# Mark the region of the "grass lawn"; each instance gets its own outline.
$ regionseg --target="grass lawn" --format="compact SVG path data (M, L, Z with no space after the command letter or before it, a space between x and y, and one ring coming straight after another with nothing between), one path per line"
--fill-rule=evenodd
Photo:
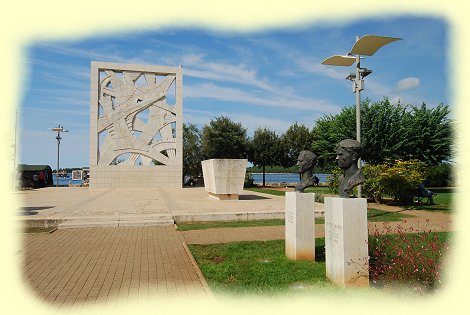
M264 226L277 226L284 225L284 219L269 219L265 220L261 220L239 221L216 221L194 222L185 222L177 223L177 229L182 231L191 230L197 230L215 228L222 228L241 227Z
M211 288L217 293L228 293L269 294L284 293L302 286L307 287L315 286L326 287L331 285L325 278L324 238L316 240L316 261L292 261L287 259L284 252L284 240L271 241L239 242L225 244L203 245L188 245Z
M245 190L263 193L275 195L279 196L283 196L285 195L285 191L268 188L258 187L247 187L249 188L244 188ZM309 187L305 189L305 192L309 193L324 194L329 194L331 193L328 187L320 186L317 186L313 187Z
M437 188L435 189L431 188L430 190L437 194L433 196L434 205L426 204L416 204L412 206L408 206L407 209L423 210L434 211L440 211L451 212L453 209L453 197L454 193L452 188L440 188L442 189Z
M330 187L324 186L312 186L305 189L304 192L320 194L330 194L332 193L329 188Z
M405 209L425 210L432 211L445 211L450 212L453 208L452 201L454 192L452 188L431 188L430 190L438 194L433 197L434 205L426 204L417 204L410 206L406 206ZM318 201L323 202L322 195L326 195L331 194L329 187L319 186L317 187L308 187L304 192L314 193L318 194ZM252 187L250 188L245 188L246 190L269 194L280 196L284 196L286 191L277 190L268 188L258 187Z
M373 208L369 208L367 212L368 220L368 221L373 222L384 222L401 221L407 218L414 217L413 215L405 214L404 214L400 212L393 212L385 211Z
M27 228L23 228L21 232L24 233L46 233L50 232L55 229L57 228L53 227L46 227L48 228L40 227L25 227Z
M288 294L304 288L308 291L331 292L343 292L344 290L333 285L326 279L325 264L324 238L317 238L315 244L316 261L292 261L287 259L285 255L284 240L268 241L238 242L223 244L201 245L188 245L211 289L217 294L250 294L265 295ZM451 233L437 233L440 242L446 241ZM407 238L413 239L415 234L410 234Z
M244 188L244 190L251 191L268 194L279 196L283 196L285 195L285 191L278 190L266 188L258 187L246 187L248 188Z

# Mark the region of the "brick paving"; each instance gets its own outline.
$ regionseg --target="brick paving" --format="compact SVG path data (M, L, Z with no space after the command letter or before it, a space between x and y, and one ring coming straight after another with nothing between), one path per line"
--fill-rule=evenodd
M167 296L203 296L211 300L212 295L187 249L182 235L171 226L145 227L94 228L56 230L52 233L23 233L23 275L25 281L40 300L65 309L71 305L96 303L111 304L128 300L161 298Z

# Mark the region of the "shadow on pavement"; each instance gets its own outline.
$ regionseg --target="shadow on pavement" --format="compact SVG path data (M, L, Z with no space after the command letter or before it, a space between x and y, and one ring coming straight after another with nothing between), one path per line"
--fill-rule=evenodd
M20 213L20 215L34 215L38 214L37 210L41 210L53 208L55 206L44 206L42 207L21 207L18 209Z
M256 195L239 195L239 200L255 200L266 199L270 199L270 198L262 196Z

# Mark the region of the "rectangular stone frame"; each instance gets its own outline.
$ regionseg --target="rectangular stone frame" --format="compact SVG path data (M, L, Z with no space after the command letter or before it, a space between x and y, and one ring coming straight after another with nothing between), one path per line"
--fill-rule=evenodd
M91 61L90 88L90 182L89 186L91 189L100 188L142 188L165 187L182 188L183 163L182 159L183 147L183 122L182 71L182 67L168 67L151 65L129 64L103 62ZM98 147L99 143L98 126L98 121L99 77L100 69L105 69L117 71L127 71L146 72L158 74L176 74L175 98L176 102L175 106L176 118L176 165L135 166L127 165L98 165Z

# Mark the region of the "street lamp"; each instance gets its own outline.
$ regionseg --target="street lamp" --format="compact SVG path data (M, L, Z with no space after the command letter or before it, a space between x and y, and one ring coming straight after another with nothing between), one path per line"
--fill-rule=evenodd
M60 140L62 139L60 135L61 132L69 132L69 131L65 129L59 124L58 127L51 128L52 131L57 132L56 141L57 139L57 161L56 180L56 187L60 186L59 185L59 169L60 151Z
M360 108L360 102L361 100L360 93L364 88L364 78L368 75L372 73L372 70L361 68L360 62L361 58L361 55L372 56L379 49L383 46L390 43L402 39L398 38L372 35L366 35L362 37L356 36L356 42L349 53L346 55L334 55L324 60L321 64L337 66L350 66L356 62L356 71L347 76L346 79L352 81L352 89L356 96L356 135L357 141L361 142ZM358 197L361 197L361 185L358 186ZM358 162L358 167L362 169L361 160L360 158Z

